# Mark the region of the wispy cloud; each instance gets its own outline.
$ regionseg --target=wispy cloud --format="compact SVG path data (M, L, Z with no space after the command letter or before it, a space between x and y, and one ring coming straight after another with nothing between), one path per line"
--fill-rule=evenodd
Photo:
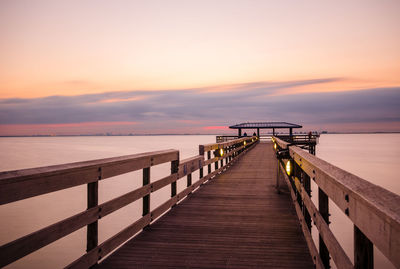
M110 92L75 96L52 96L43 98L25 99L0 99L0 124L70 124L86 122L141 122L140 126L150 132L154 128L158 129L175 127L212 126L223 126L243 121L274 120L284 120L304 124L332 123L332 124L353 122L362 123L367 123L383 121L388 122L400 122L400 88L379 88L351 91L320 93L291 94L281 95L277 94L280 90L301 85L311 85L317 83L328 83L339 79L321 79L275 83L261 82L232 85L221 91L216 87L181 90Z

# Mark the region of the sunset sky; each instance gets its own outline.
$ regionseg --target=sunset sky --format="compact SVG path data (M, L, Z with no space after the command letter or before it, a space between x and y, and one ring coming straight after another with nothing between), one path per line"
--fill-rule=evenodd
M128 1L77 1L1 0L0 5L0 135L131 133L215 133L228 132L224 126L247 121L286 121L303 125L305 130L349 131L400 131L400 0L324 1Z

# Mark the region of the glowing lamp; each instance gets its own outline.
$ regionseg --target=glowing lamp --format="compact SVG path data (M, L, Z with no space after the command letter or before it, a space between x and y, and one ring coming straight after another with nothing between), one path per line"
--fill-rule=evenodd
M216 149L214 152L214 156L217 157L222 157L224 154L224 149L222 148L220 149Z
M288 160L286 164L286 171L289 176L292 174L292 165L290 160Z
M247 142L245 140L243 144L245 145L243 146L246 146Z
M276 151L277 147L277 144L275 142L274 144L274 148Z

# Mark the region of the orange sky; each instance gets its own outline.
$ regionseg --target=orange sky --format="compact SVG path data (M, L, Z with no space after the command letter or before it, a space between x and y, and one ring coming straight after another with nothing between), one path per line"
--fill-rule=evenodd
M325 78L336 78L332 82L288 87L274 94L359 90L372 88L395 87L400 86L400 1L394 0L372 1L368 0L346 1L192 1L55 1L5 0L0 2L0 99L15 98L36 98L56 95L71 96L109 92L207 88L211 90L223 90L227 85L257 82L270 82L277 83Z
M327 77L340 77L351 78L346 83L320 89L339 90L361 87L398 85L400 76L400 54L399 1L298 1L294 2L276 1L217 1L172 1L166 2L120 1L121 3L101 1L1 1L0 6L0 33L2 41L0 45L0 98L23 97L39 97L53 95L75 95L108 91L155 89L189 88L257 81L281 81Z

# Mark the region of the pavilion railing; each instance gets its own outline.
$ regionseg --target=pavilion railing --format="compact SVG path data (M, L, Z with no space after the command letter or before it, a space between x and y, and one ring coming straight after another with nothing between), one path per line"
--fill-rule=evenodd
M317 268L330 268L330 256L338 268L373 268L373 246L377 247L396 267L400 268L400 196L360 178L341 169L308 153L296 146L286 142L276 137L272 137L277 152L278 162L278 169L277 186L279 192L279 178L283 178L289 187L299 220L314 262ZM329 227L329 199L335 203L354 225L354 266ZM314 205L311 199L311 180L318 184L318 206ZM319 252L311 236L311 221L313 221L318 231L319 237Z
M199 155L180 160L178 150L170 150L151 152L97 160L6 172L0 172L0 206L20 200L81 185L87 184L87 210L84 211L20 238L0 246L0 267L5 266L45 246L86 226L87 230L87 252L65 268L89 268L137 233L150 224L199 187L227 169L249 150L260 141L255 137L246 137L227 142L199 145ZM98 245L98 220L134 202L142 198L142 217L102 243ZM98 205L98 185L99 181L137 170L143 170L142 179L143 186L104 203ZM169 185L171 189L171 198L150 212L150 198L158 190ZM150 173L151 166L170 162L171 169L170 173L160 180L151 182ZM187 181L187 187L177 194L177 181L184 177ZM199 179L192 184L192 172L199 170ZM207 174L202 170L207 167ZM207 159L203 158L206 153Z

